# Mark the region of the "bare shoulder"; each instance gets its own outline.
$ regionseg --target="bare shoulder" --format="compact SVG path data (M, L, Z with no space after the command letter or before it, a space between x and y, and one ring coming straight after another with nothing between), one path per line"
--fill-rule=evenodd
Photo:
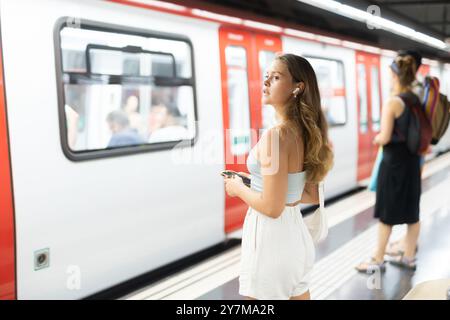
M258 142L259 151L266 151L266 153L271 151L272 148L273 150L273 144L275 143L279 143L280 137L280 129L276 127L271 127L273 128L268 129L262 134L260 139Z
M279 130L281 138L280 139L282 146L283 147L290 151L292 151L298 148L298 147L303 148L303 140L302 133L301 129L297 129L290 127L284 126L286 127L280 127Z
M404 104L403 100L398 96L392 96L387 99L386 104L392 106L403 106Z
M271 143L272 145L281 149L285 150L289 149L289 147L293 145L294 137L292 133L292 130L284 126L276 126L272 128L271 128L267 138Z
M386 102L387 111L391 111L393 113L397 116L402 113L403 110L405 105L404 104L403 100L401 98L397 96L392 96L394 97L389 97Z
M265 131L261 137L258 143L258 155L260 160L262 164L266 164L268 165L274 161L272 160L277 160L277 161L281 158L287 157L287 152L289 149L289 135L284 134L283 128L278 127L274 127Z

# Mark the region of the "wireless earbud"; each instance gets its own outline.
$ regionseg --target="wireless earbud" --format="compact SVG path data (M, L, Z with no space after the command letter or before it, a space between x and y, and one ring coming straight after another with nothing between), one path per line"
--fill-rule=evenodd
M302 90L302 94L305 88L305 86L303 82L301 82L300 85L301 87L300 88L296 88L292 93L294 96L296 98L300 91L301 90Z

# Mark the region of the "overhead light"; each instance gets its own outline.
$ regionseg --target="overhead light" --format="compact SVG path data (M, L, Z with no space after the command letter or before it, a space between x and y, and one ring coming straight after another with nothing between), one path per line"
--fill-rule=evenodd
M225 22L236 24L242 24L243 20L239 18L223 15L203 10L197 9L192 9L191 11L194 15L202 17Z
M135 3L149 5L161 8L166 9L177 11L186 11L187 9L187 7L171 3L153 0L132 0L129 2L133 2Z
M243 24L248 27L256 28L274 32L282 32L282 28L278 26L263 23L251 20L244 20Z
M424 42L427 42L432 43L437 47L443 49L447 48L447 44L444 42L438 39L434 38L430 36L419 32L415 32L415 36L419 39L420 39Z
M343 4L338 5L338 10L341 14L346 16L355 20L358 20L363 22L373 16L371 14L365 11L363 11L351 6Z
M356 20L393 33L428 45L443 50L450 51L450 46L444 42L438 39L417 31L411 28L381 17L373 15L367 12L341 3L333 0L297 0L297 1L323 9L351 19Z

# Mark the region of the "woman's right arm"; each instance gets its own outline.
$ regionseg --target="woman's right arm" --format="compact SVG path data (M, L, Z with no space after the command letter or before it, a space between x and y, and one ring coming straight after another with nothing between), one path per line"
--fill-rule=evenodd
M263 181L263 188L262 192L257 192L247 187L241 188L239 196L245 203L257 211L267 216L275 219L279 217L284 210L287 191L288 169L288 145L280 138L277 128L272 128L260 138L260 156L259 160L261 164L261 173Z
M390 98L385 104L382 109L381 120L381 125L380 132L375 136L374 140L374 144L383 145L389 143L391 139L395 121L396 115L400 115L403 110L401 102L397 99Z

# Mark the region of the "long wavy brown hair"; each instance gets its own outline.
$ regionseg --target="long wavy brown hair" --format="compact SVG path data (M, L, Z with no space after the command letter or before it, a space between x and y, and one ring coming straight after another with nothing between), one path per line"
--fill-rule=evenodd
M281 54L275 57L286 65L292 77L294 82L304 82L304 90L291 99L287 106L283 110L284 114L285 124L289 129L293 129L297 132L301 133L304 144L304 170L306 170L307 178L308 182L318 182L323 180L333 165L333 153L328 138L328 125L321 107L321 100L316 75L310 63L304 58L300 56L292 54Z

